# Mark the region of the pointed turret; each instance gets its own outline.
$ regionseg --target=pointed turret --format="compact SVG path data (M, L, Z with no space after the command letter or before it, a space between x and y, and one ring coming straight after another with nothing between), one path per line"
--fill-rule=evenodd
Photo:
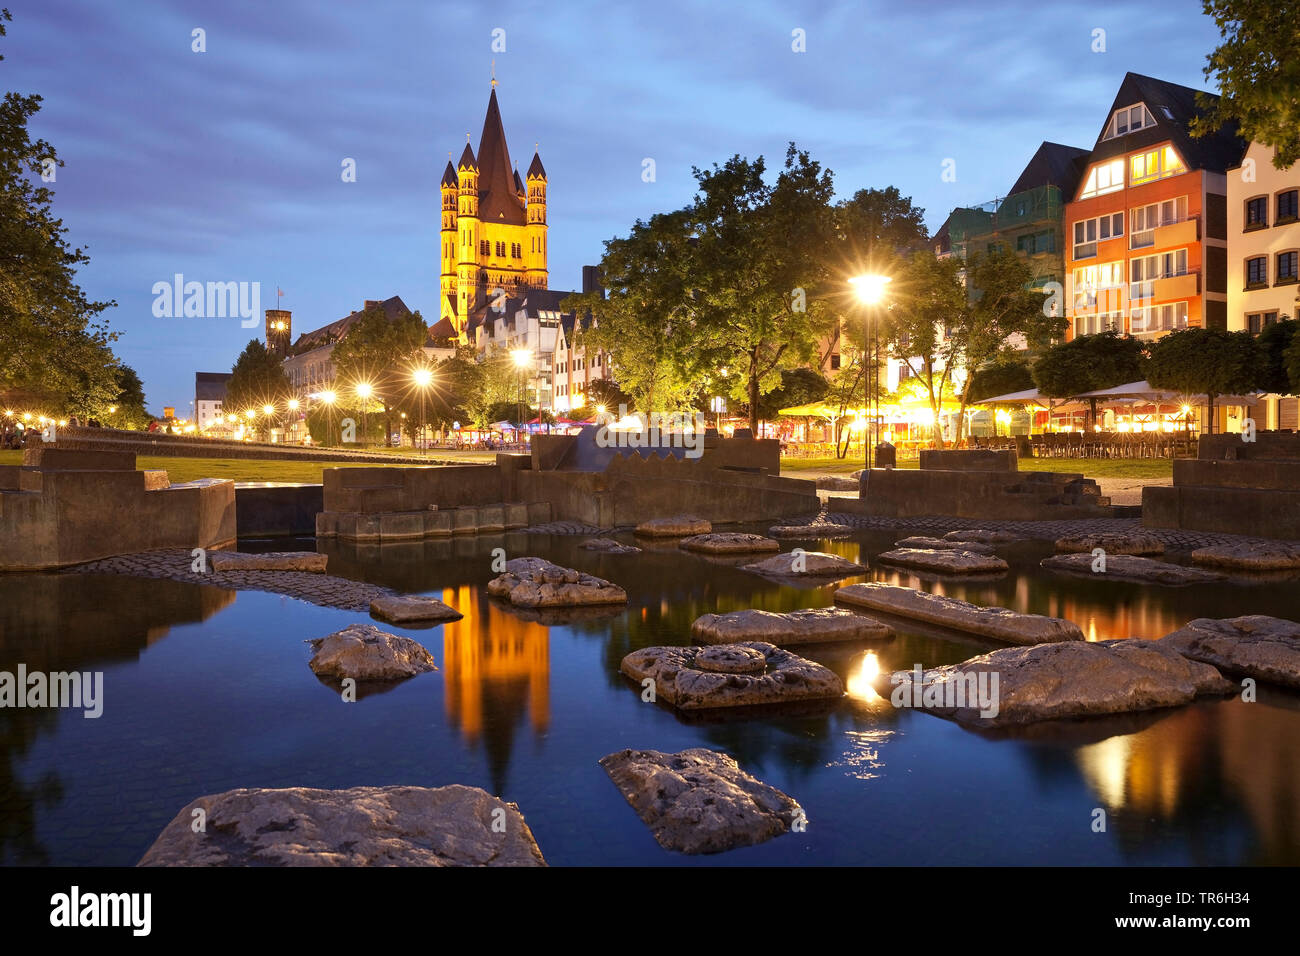
M526 190L516 167L513 174L513 181L516 195L523 201L526 197Z
M458 168L462 170L479 170L479 166L475 159L474 153L468 141L458 163Z
M495 89L491 91L478 152L481 175L479 183L480 216L483 221L496 224L525 225L526 221L524 206L515 192L512 169Z
M441 180L441 186L454 188L458 186L457 172L449 159Z
M546 173L538 152L535 152L527 172L527 177L531 179L535 178L546 179Z

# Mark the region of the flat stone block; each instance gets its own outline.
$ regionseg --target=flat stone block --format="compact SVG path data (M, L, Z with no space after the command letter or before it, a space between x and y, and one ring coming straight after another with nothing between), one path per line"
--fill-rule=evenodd
M170 484L169 476L167 471L162 469L147 469L143 471L146 490L156 490L168 488Z
M525 527L529 525L528 506L523 503L507 503L503 505L504 511L504 522L506 530Z
M331 512L321 512L316 515L316 537L333 537L337 535L338 531L338 514Z
M452 513L448 511L426 511L423 516L424 536L449 536L452 532Z
M381 540L395 540L415 538L423 538L425 531L425 512L384 513L378 516L379 520Z
M552 510L550 502L546 501L527 502L527 515L528 525L534 525L547 523L552 520Z
M448 512L452 517L452 534L472 534L478 532L478 522L479 516L478 509L473 507L464 507L454 509Z
M503 505L483 505L478 507L477 531L482 532L505 530L505 509Z

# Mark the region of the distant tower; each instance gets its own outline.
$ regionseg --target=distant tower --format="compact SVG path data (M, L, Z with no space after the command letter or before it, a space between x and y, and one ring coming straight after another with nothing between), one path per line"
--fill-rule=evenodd
M477 306L477 292L479 273L479 196L478 187L479 167L468 141L457 166L459 188L457 216L458 243L456 292L457 296L456 330L463 342L471 311Z
M459 186L456 171L449 159L441 181L441 223L440 318L448 319L455 327L457 319L456 305L457 297L458 238L457 230Z
M547 222L546 207L547 176L539 155L536 151L527 172L527 223L528 249L526 259L526 282L531 287L543 289L548 288L547 249Z
M286 357L290 344L292 327L291 322L291 312L287 310L269 309L265 311L265 332L268 351L272 352L282 359Z

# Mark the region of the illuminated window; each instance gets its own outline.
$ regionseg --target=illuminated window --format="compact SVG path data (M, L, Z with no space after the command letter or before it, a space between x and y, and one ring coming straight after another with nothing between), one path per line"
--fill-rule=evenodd
M1296 220L1300 211L1300 204L1298 200L1300 194L1297 190L1292 189L1277 194L1277 212L1274 224Z
M1260 256L1247 259L1245 263L1246 271L1246 288L1252 288L1266 286L1268 282L1267 271L1267 256Z
M1085 258L1096 255L1096 242L1122 236L1124 231L1124 213L1120 212L1086 220L1081 220L1073 223L1074 239L1074 259Z
M1132 310L1130 332L1135 335L1163 332L1187 328L1188 302L1183 302L1137 308Z
M1280 284L1286 282L1296 282L1299 277L1297 273L1297 252L1293 250L1277 254L1276 260L1276 276L1275 283Z
M1087 198L1118 191L1124 188L1124 163L1122 159L1117 159L1095 165L1090 169L1084 186L1080 194L1080 198Z
M1125 281L1124 264L1121 260L1076 268L1073 272L1073 285L1074 307L1076 311L1111 308L1112 304L1118 307L1119 293L1110 291L1122 288Z
M1186 172L1186 167L1171 146L1164 146L1130 156L1130 185L1145 183Z

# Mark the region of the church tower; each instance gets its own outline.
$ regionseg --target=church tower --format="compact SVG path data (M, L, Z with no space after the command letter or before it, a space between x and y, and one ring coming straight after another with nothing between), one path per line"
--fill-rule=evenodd
M459 186L456 170L449 159L440 184L441 210L440 303L440 318L447 318L455 328L457 298L458 236L457 224L458 214Z
M526 280L529 286L545 289L548 285L547 254L546 249L547 227L546 202L547 176L539 155L536 151L527 172L528 191L526 232L528 236L528 248Z
M476 292L479 282L479 194L478 190L479 168L468 141L458 164L458 206L457 217L458 239L457 274L457 313L453 320L457 333L463 340L470 312L477 306Z
M546 288L548 281L546 246L546 173L536 152L524 179L511 163L493 80L477 156L468 142L455 169L449 163L441 181L442 208L440 293L440 318L448 318L463 343L467 342L470 323L476 313L495 301L498 291L514 298L531 288Z

